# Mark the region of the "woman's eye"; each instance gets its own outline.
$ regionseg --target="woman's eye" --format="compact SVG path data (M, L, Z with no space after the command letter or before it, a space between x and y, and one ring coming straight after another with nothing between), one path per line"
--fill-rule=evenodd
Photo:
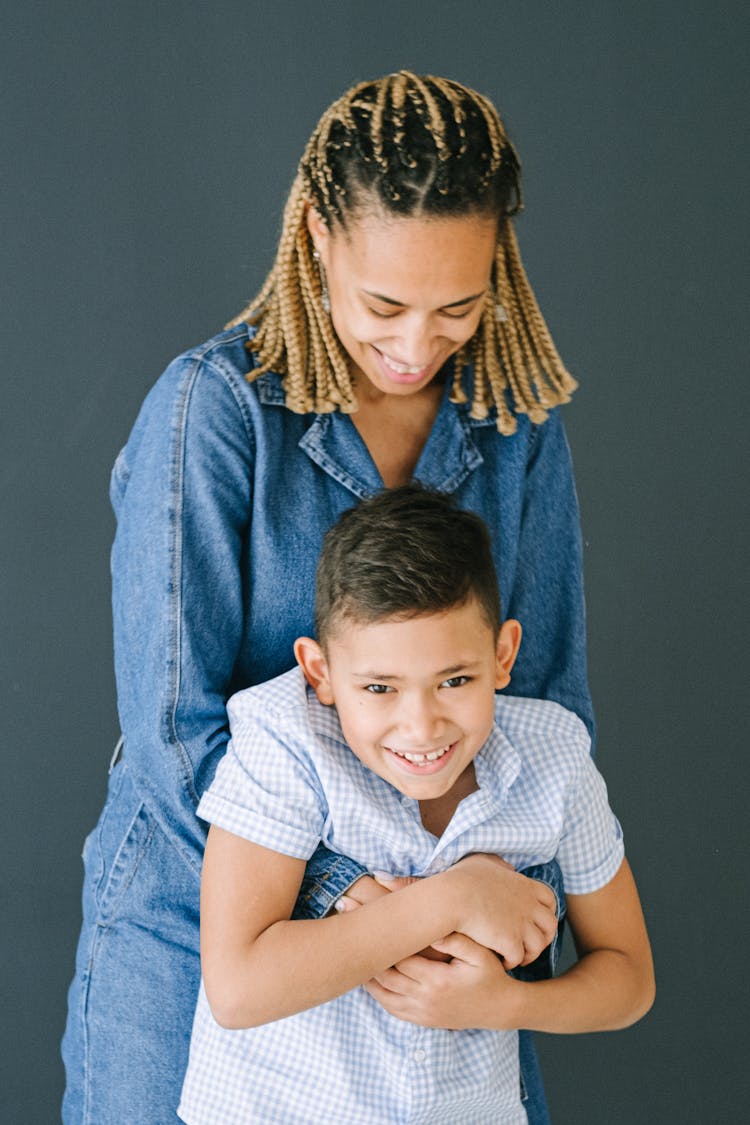
M466 318L473 310L473 306L460 312L450 312L443 310L441 311L441 315L449 319L461 319Z
M373 694L384 694L389 693L392 689L390 686L382 684L366 684L365 690Z
M380 311L368 306L368 312L380 319L390 319L398 315L399 310L386 312Z
M450 688L454 688L462 686L470 682L470 676L462 675L449 678L443 682L442 686Z

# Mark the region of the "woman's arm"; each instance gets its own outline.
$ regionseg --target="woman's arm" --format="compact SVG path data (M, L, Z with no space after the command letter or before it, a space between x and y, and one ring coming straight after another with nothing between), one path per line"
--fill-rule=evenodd
M446 872L415 882L354 911L320 920L289 920L301 879L305 861L277 853L214 826L209 833L204 865L201 905L201 954L206 993L216 1020L227 1028L249 1027L275 1020L329 1000L365 982L385 968L458 929L502 954L507 949L507 882L519 877L491 856L471 855ZM543 923L549 911L541 900L537 908Z
M254 434L247 402L245 330L239 329L220 344L196 349L174 360L148 395L113 472L111 494L118 524L112 555L115 658L124 758L136 786L164 830L197 875L201 867L206 827L195 815L199 797L208 786L229 739L225 700L231 692L245 627L242 560L247 541L254 477ZM321 850L314 855L299 912L311 918L327 912L335 898L364 873L360 865Z
M508 592L506 614L521 621L524 631L523 641L506 694L553 700L579 715L588 728L593 743L594 720L587 675L585 614L580 516L571 459L560 410L552 410L546 423L531 427L518 523L504 533L515 536L512 586ZM499 572L503 584L502 559ZM512 547L505 543L507 556Z
M206 831L195 815L198 797L212 775L228 739L225 704L241 641L243 616L240 558L250 507L253 443L232 379L197 352L175 360L150 392L113 472L111 495L118 521L112 556L115 659L124 760L137 788L185 859L199 871Z

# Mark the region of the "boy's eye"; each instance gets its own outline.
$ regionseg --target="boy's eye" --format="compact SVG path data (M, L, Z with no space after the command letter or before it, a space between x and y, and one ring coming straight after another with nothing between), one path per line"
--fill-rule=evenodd
M373 694L383 694L391 692L392 688L388 685L373 683L375 684L369 684L365 686L365 690Z
M451 677L442 682L442 686L450 688L454 688L462 686L470 682L470 677L465 675Z

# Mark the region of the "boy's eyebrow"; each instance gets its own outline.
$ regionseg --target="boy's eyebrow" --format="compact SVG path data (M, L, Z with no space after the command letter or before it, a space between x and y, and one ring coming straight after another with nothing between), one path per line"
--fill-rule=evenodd
M371 297L386 304L402 308L404 307L403 303L396 300L375 292L363 289L362 292ZM478 293L439 307L442 308L451 308L458 307L476 300L482 296L485 291Z
M436 678L445 678L462 673L471 672L479 666L480 661L470 662L466 661L436 671L430 674ZM359 671L354 670L353 675L357 678L380 682L398 681L405 677L396 674L367 670Z
M358 671L354 670L352 674L357 678L365 680L375 680L379 682L392 681L402 678L396 675L374 671L366 671L368 670Z
M465 662L459 663L447 668L442 669L435 673L436 676L445 678L451 676L472 671L481 665L479 661L473 662Z

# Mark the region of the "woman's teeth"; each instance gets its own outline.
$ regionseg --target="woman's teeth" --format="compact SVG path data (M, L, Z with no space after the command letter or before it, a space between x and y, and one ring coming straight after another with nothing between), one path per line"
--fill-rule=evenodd
M380 354L387 366L397 374L415 374L423 370L426 365L415 366L399 363L382 353Z

